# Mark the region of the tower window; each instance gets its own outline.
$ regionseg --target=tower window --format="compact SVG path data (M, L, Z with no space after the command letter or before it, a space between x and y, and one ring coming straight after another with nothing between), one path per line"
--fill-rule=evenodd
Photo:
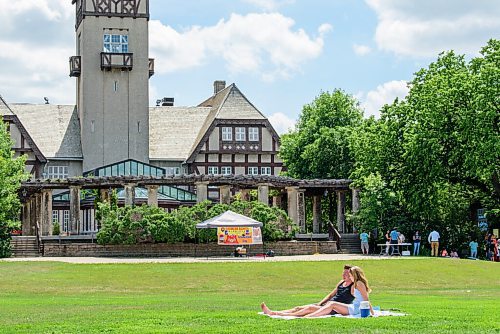
M109 53L127 53L128 51L128 36L126 35L104 34L103 39L103 51Z
M140 121L138 121L137 124L137 132L140 133L141 133L140 126Z
M95 131L95 121L93 120L91 120L91 132L94 133Z
M114 81L114 83L113 88L116 93L118 89L118 81Z

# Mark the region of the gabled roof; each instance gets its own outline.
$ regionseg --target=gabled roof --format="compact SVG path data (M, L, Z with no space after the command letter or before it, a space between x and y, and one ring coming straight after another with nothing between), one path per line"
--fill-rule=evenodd
M9 106L0 94L0 115L13 115L13 113Z
M24 126L21 122L18 117L12 110L3 98L0 95L0 114L5 122L7 120L13 122L23 137L27 142L30 148L32 149L35 156L40 162L45 163L46 159Z
M149 158L153 160L162 160L185 161L188 156L201 128L210 112L210 107L151 107L149 111Z
M10 104L11 108L24 126L36 145L44 156L49 159L53 158L66 159L83 159L82 153L80 137L80 125L75 105L58 105L44 104L40 105L30 104Z
M278 136L267 119L245 96L237 87L234 83L233 83L213 96L203 102L198 106L211 107L210 112L203 125L190 151L187 162L192 162L197 154L200 150L207 137L217 124L219 120L260 120L272 129L273 135Z

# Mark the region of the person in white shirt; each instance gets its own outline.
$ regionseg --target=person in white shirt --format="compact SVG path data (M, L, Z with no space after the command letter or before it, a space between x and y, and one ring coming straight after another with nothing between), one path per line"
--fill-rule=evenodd
M431 244L431 256L438 256L439 246L439 242L440 236L438 232L434 230L429 234L428 238L428 242Z

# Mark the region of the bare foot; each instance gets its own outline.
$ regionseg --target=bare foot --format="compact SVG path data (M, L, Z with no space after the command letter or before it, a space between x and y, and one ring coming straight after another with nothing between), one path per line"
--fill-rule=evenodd
M272 311L266 306L264 302L261 303L261 308L264 314L269 315L273 314L272 313Z

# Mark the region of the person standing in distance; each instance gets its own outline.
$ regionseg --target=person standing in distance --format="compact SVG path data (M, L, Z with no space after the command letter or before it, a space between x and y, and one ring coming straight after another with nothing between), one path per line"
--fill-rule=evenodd
M435 256L435 257L439 256L439 242L440 236L438 232L434 230L429 234L428 239L428 241L431 245L431 256Z
M369 235L365 232L364 232L360 234L361 246L361 248L363 255L368 255L369 251Z
M413 238L414 246L413 251L413 255L418 257L420 248L421 237L418 230L417 230L414 235Z

